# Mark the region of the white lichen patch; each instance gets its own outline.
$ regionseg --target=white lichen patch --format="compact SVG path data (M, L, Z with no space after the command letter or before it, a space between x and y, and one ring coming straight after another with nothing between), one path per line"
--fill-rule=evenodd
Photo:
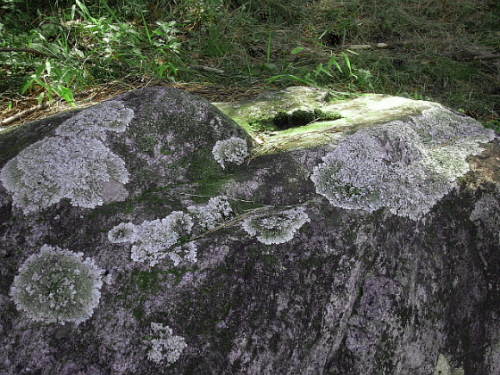
M147 354L147 359L159 364L166 360L167 364L175 363L178 359L187 345L183 337L174 335L172 330L169 326L165 326L159 323L153 323L151 325L151 329L153 332L152 336L146 343L149 347Z
M74 253L64 249L44 245L41 249L40 253L30 256L21 267L10 289L10 293L18 310L24 311L31 320L49 323L55 322L59 323L72 322L78 324L90 318L100 299L100 290L102 286L102 272L90 258L83 259L83 253Z
M363 209L371 212L386 206L393 214L417 220L427 213L436 203L456 186L455 180L469 171L469 166L465 158L483 151L479 144L491 141L494 136L493 132L483 128L480 124L440 108L433 108L425 111L423 115L406 122L396 121L372 128L360 130L339 143L335 150L323 158L323 162L314 168L311 178L315 184L317 192L327 198L335 206L350 209Z
M137 226L131 223L122 223L111 229L108 233L108 238L111 242L116 243L130 242L133 244L131 254L131 259L138 262L148 262L150 266L154 266L162 259L168 256L173 262L176 267L183 258L191 262L196 262L196 247L194 243L184 244L180 243L181 238L190 234L194 224L191 216L179 211L175 211L165 218L151 221L146 221Z
M226 197L221 196L217 197L214 197L209 200L207 204L203 205L190 206L186 209L196 218L199 223L200 227L205 230L213 229L214 228L221 223L229 219L233 216L233 211L231 207L230 203Z
M257 240L268 245L285 243L292 240L296 231L300 229L306 222L311 222L303 207L296 208L276 213L252 216L245 219L242 223L243 228L250 236L257 236Z
M452 372L451 367L447 359L443 354L439 354L437 363L434 370L433 375L452 375Z
M0 173L0 179L4 186L12 195L14 204L22 209L25 214L49 207L65 198L70 199L72 205L81 207L92 208L109 201L123 200L128 194L122 185L129 181L129 174L122 159L111 151L102 141L103 130L123 131L130 121L133 114L132 110L123 108L123 104L116 102L109 102L80 113L63 123L56 131L57 136L46 138L27 147L5 165Z
M116 101L108 101L84 110L67 120L56 129L56 134L63 136L69 136L80 135L96 137L102 135L105 131L124 132L134 115L133 110L124 106L122 102Z
M226 140L218 140L212 150L212 153L216 161L220 164L223 169L225 169L227 163L233 163L240 166L249 155L248 150L247 144L245 140L237 137L232 137Z
M136 233L136 226L132 223L122 223L112 228L108 233L108 238L110 242L114 243L135 242L137 238Z

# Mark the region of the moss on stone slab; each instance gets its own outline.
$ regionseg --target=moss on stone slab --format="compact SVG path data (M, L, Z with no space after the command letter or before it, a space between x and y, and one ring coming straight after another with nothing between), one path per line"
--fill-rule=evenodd
M290 113L284 112L278 112L272 119L273 124L275 125L277 129L282 130L297 127L304 126L317 121L331 121L340 119L341 117L340 113L322 111L321 109L316 108L312 110L296 110Z

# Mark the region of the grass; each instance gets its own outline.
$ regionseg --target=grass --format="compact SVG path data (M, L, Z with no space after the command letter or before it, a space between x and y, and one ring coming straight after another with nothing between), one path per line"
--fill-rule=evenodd
M3 108L13 107L14 99L23 94L26 99L35 97L39 102L63 100L73 104L75 94L94 86L116 80L160 83L173 82L198 83L217 86L259 87L268 90L294 85L306 85L332 88L341 92L374 92L437 101L481 120L485 124L499 130L500 96L500 58L481 59L482 55L500 55L500 4L493 0L411 0L404 2L393 0L347 0L335 2L327 0L266 0L183 0L175 2L168 0L133 1L127 0L60 1L48 6L43 2L33 11L34 0L9 0L0 12L0 48L31 48L41 54L16 51L0 52L0 86ZM372 45L371 49L360 49L355 45ZM387 43L387 48L377 48L375 43ZM201 70L197 66L213 68Z

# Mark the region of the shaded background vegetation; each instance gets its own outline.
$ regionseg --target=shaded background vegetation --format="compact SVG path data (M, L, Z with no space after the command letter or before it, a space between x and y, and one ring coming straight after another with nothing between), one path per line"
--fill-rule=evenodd
M486 125L500 130L500 2L496 0L188 0L64 0L47 2L42 0L4 0L0 13L0 109L4 116L23 107L26 102L78 102L79 94L98 86L116 82L127 84L128 89L150 85L184 83L203 86L209 99L217 98L216 91L258 88L268 90L293 85L326 87L339 92L374 92L437 101L481 120Z

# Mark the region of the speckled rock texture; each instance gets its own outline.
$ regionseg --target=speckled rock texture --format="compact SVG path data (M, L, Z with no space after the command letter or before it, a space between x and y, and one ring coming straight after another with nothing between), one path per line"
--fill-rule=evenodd
M0 375L298 374L372 375L497 375L500 371L500 145L498 136L471 119L434 103L377 95L335 100L325 91L297 87L238 104L213 105L180 90L168 88L143 88L86 109L65 113L0 133ZM259 131L248 125L284 112L314 109L339 112L338 120L316 121L296 129Z

